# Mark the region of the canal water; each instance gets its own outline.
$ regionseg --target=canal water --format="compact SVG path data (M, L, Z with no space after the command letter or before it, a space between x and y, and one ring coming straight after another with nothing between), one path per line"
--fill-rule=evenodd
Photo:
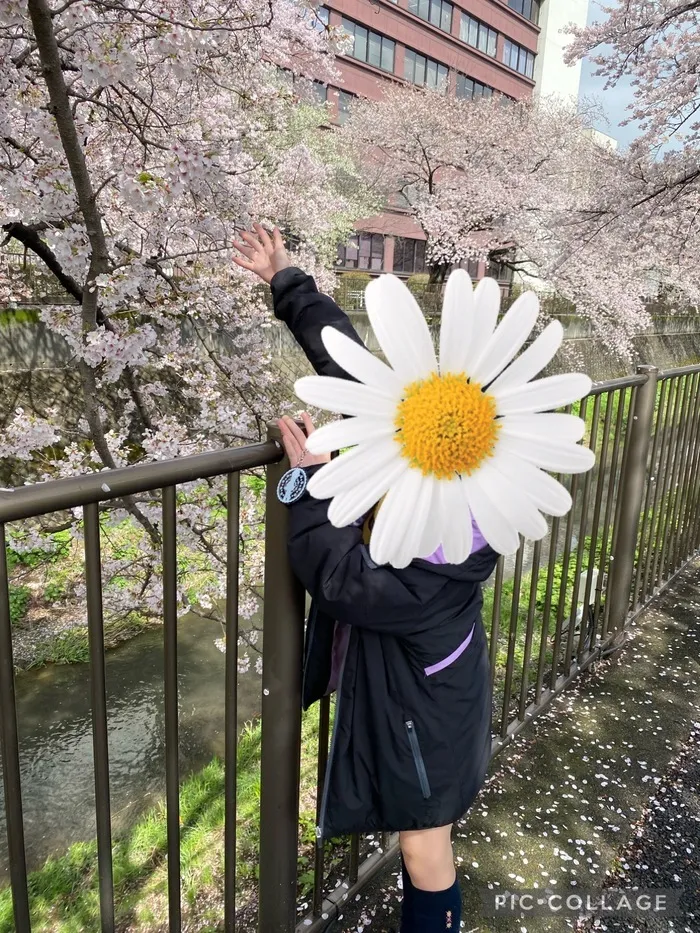
M87 665L57 665L17 675L17 700L27 855L29 870L39 867L49 855L62 855L71 843L95 837L94 797L89 670ZM107 696L113 829L117 833L132 824L142 812L164 797L165 784L162 629L151 630L107 653ZM220 624L189 614L179 622L180 761L183 777L224 753L224 656L214 643L221 635ZM250 673L239 675L239 722L241 726L259 712L261 681L252 664ZM5 882L8 878L4 801L0 798L0 872Z

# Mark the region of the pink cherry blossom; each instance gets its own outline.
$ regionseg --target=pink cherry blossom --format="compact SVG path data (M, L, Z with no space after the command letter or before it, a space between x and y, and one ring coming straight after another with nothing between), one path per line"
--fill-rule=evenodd
M336 136L319 130L328 114L314 104L308 79L333 80L336 33L320 29L311 5L290 0L241 0L223 7L208 0L131 1L127 0L0 0L0 221L5 247L29 255L36 277L29 283L21 267L0 278L0 302L13 305L43 293L41 324L67 344L78 398L48 414L30 400L0 430L0 451L15 482L53 478L259 441L267 423L292 393L272 369L265 338L271 315L262 288L232 265L232 242L253 219L280 225L300 243L299 260L329 290L336 244L349 235L355 218L373 212L373 194ZM135 557L114 557L105 541L104 572L108 612L161 611L160 496L156 493L116 504L101 520L133 539ZM178 503L178 542L192 569L180 580L179 611L194 601L220 613L225 578L226 540L220 505L226 494L224 479L182 488ZM257 610L262 568L262 505L254 487L243 486L241 613L250 617ZM81 537L81 510L74 510L74 531Z

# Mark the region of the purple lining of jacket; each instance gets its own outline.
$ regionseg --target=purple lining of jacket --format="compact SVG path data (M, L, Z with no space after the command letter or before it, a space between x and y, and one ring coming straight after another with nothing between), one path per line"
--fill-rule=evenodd
M332 652L332 666L327 695L335 692L348 645L350 630L350 626L336 622ZM455 661L469 645L473 634L473 628L466 639L451 656L425 670L427 676L436 673ZM474 520L472 519L473 540L471 554L481 550L487 543ZM441 544L434 553L426 559L429 563L443 565L448 563L445 558ZM353 523L358 527L364 524L364 517Z

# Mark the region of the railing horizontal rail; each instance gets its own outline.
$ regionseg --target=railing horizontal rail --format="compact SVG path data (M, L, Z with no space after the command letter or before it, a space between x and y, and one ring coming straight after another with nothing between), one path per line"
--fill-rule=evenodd
M700 371L700 364L695 365L675 368L659 372L659 379L666 379L690 375Z
M625 389L643 385L646 383L647 379L646 375L635 375L633 376L621 377L614 379L596 383L592 387L589 398L615 391L621 389Z
M0 492L0 523L29 518L69 508L105 501L226 474L273 464L282 459L282 449L275 441L158 462L153 462L28 485Z

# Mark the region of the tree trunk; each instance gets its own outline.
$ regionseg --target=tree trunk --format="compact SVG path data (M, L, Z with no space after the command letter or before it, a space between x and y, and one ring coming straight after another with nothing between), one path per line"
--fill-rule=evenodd
M71 108L67 87L64 79L59 50L54 31L51 10L46 0L28 0L28 8L34 32L50 103L49 110L56 122L63 149L67 160L91 249L88 276L82 288L82 331L86 334L96 329L98 316L98 289L94 282L97 276L110 271L110 260L100 214L89 171ZM112 469L116 468L102 425L94 370L82 359L78 366L82 381L86 417L95 448L104 465ZM161 537L148 518L141 513L132 497L124 497L124 506L147 532L156 545Z

